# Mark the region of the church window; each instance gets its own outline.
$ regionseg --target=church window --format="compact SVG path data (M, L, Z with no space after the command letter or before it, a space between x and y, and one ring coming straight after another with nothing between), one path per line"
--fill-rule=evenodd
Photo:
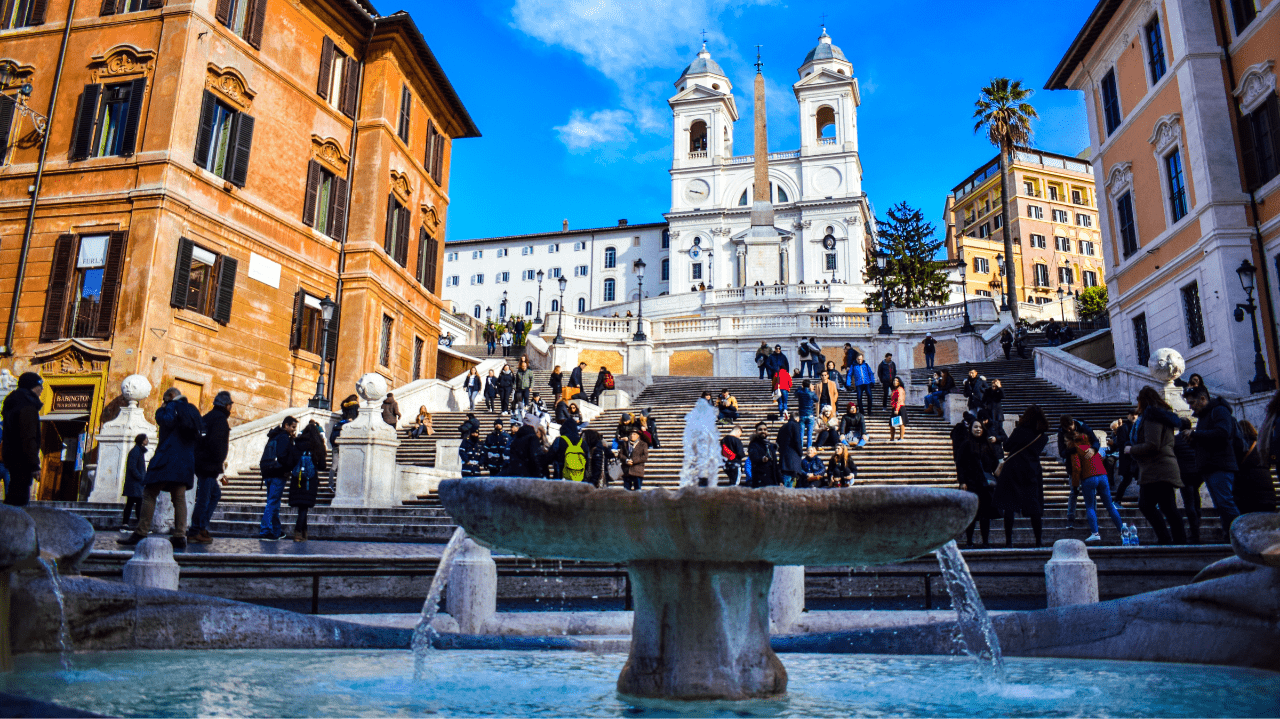
M695 120L690 127L690 146L689 150L691 153L706 152L708 147L708 135L706 122L699 120Z
M739 199L738 204L740 206L748 206L748 190L744 189Z
M614 302L616 294L616 281L611 278L604 279L603 288L603 301L608 302Z
M831 142L822 144L833 144L836 137L836 129L834 108L823 104L818 110L816 114L816 123L817 137L821 140L825 139Z
M835 271L837 268L837 257L836 253L825 253L825 271Z
M558 299L552 299L551 302L550 311L554 313L559 311L560 307Z
M774 183L770 183L770 189L771 201L777 203L786 203L790 201L789 195L780 184L775 187ZM748 193L754 190L754 184L750 187L743 190L738 202L738 206L746 206L749 204L748 199Z
M481 305L477 304L473 306L473 316L477 319L479 319L481 315Z
M527 317L533 315L533 301L525 301L525 307L524 312Z
M604 255L604 269L611 269L616 267L616 249L613 247L606 247Z
M777 189L777 203L786 203L790 201L789 197L784 188L779 184L776 189Z

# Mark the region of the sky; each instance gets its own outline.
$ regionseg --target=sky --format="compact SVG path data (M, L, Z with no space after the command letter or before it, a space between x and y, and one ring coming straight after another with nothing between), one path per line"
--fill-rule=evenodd
M456 3L375 0L380 14L404 9L413 15L483 136L453 142L447 240L557 231L567 218L571 229L659 221L670 208L671 114L667 101L683 68L695 58L705 32L707 48L731 80L740 116L735 128L735 147L752 148L752 84L757 43L764 63L770 152L798 148L798 109L791 87L806 53L816 45L824 22L834 44L842 49L860 83L859 134L864 189L882 219L890 206L905 201L940 227L946 193L996 153L982 135L973 133L973 102L992 77L1009 76L1036 90L1031 101L1040 114L1032 144L1048 151L1074 155L1088 146L1086 117L1081 92L1040 90L1092 9L1093 2L1031 3L1002 0L977 5L935 2L918 6L857 0L812 2L693 0L481 0Z

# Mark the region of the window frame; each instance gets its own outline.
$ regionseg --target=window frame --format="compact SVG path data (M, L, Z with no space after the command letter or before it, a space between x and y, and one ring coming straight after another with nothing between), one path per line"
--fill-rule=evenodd
M180 237L177 250L178 254L174 267L174 275L170 303L172 307L197 313L206 316L223 325L229 324L234 297L235 281L238 269L238 260L225 254L220 254L201 246L189 238ZM207 294L197 307L191 307L190 296L190 276L197 249L214 257L214 262L207 263L210 267Z
M605 278L602 284L602 302L616 302L616 280L613 278Z
M1028 204L1027 206L1029 219L1042 220L1043 218L1043 207L1038 205Z
M1135 358L1139 366L1147 367L1151 356L1149 330L1145 311L1131 318L1131 324L1133 332Z
M1117 81L1114 67L1111 67L1099 82L1099 98L1101 102L1105 133L1104 138L1109 137L1123 124L1124 116L1120 101Z
M1179 288L1182 311L1188 344L1191 349L1207 342L1207 334L1204 322L1203 309L1203 302L1199 292L1198 278L1193 280Z
M255 122L254 117L232 107L208 90L204 90L196 141L195 164L206 171L241 188L245 187L251 154ZM222 150L222 165L220 173L215 160L219 154L219 147L223 142L227 143Z
M617 251L615 247L611 246L605 248L603 259L603 269L615 269L617 265Z
M1163 188L1162 195L1170 228L1189 215L1190 205L1187 188L1185 166L1183 161L1180 142L1175 142L1170 150L1159 157L1160 172ZM1174 168L1172 164L1176 164L1176 173Z
M1134 255L1141 247L1140 237L1136 225L1136 215L1133 208L1132 189L1127 189L1113 200L1116 226L1116 237L1118 241L1121 257L1126 260Z
M1274 90L1254 107L1253 111L1240 116L1241 133L1240 131L1242 163L1245 167L1246 189L1253 191L1267 184L1280 175L1280 98Z
M378 361L380 366L389 369L391 368L392 353L391 350L393 344L394 318L391 316L383 313L380 328Z
M1050 287L1049 280L1048 265L1037 261L1033 266L1033 283L1035 287Z
M1157 13L1143 27L1143 45L1148 71L1148 78L1152 87L1159 83L1167 73L1168 65L1160 17Z

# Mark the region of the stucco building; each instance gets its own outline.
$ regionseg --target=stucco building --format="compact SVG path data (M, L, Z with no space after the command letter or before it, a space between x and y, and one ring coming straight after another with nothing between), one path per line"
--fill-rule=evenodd
M341 0L225 0L77 3L49 0L6 16L0 36L0 73L7 82L0 106L0 139L5 149L0 175L0 296L8 324L0 367L45 375L46 397L45 470L38 496L74 499L83 468L93 464L93 435L114 410L121 378L142 373L155 387L178 386L204 411L218 390L231 391L238 421L305 404L315 391L323 356L329 383L346 394L359 374L380 371L393 386L434 374L441 301L438 295L452 141L479 133L412 19L404 12L381 17L370 3ZM320 302L327 296L337 303L327 346Z

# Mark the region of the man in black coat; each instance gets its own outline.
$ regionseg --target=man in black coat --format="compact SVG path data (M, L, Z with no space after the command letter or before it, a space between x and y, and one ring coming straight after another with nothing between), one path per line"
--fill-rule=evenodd
M750 486L755 487L776 486L782 482L778 472L777 446L769 441L768 434L768 427L763 421L755 425L755 431L748 447L747 452L751 466L750 479Z
M892 381L897 375L896 365L892 357L892 353L886 353L884 360L877 366L877 376L879 381L883 386L883 395L882 408L887 409L888 407L890 395L890 385Z
M178 388L172 387L163 394L164 403L156 412L155 417L159 430L157 448L150 461L144 481L144 494L137 530L128 537L116 541L120 545L131 546L146 538L150 532L157 498L162 491L170 494L174 510L174 524L170 539L175 548L185 548L187 523L186 491L194 487L195 465L195 447L202 434L202 419L197 408L189 403Z
M259 464L266 489L266 503L260 524L258 539L266 541L277 541L284 536L279 517L279 512L287 479L300 459L294 440L298 426L297 417L286 416L280 426L271 430Z
M931 333L926 333L926 337L923 341L923 349L926 368L932 370L935 364L936 350L936 340L932 337Z
M583 373L587 365L587 362L581 362L572 370L568 387L578 389L580 393L584 391L583 378Z
M140 519L141 502L143 495L143 483L146 472L146 452L149 439L147 434L139 434L135 436L134 445L126 457L126 464L125 481L122 490L122 494L126 499L120 531L125 532L131 532L129 526L131 514L137 514Z
M224 390L215 395L212 409L202 417L204 434L195 451L195 470L198 483L196 503L192 515L191 528L187 536L191 543L208 544L212 541L207 528L221 498L221 487L226 485L227 481L223 476L229 445L229 416L233 402L230 393Z
M468 418L459 425L460 439L466 439L471 433L480 431L480 424L474 413L469 413L465 416Z
M787 487L795 487L798 479L803 476L802 460L804 452L803 431L795 412L787 413L787 420L780 429L777 436L779 470L782 474L783 484Z
M515 433L510 448L509 459L506 466L502 472L503 476L516 477L538 477L545 478L544 470L545 466L544 450L539 432L540 428L527 422Z
M979 375L976 369L970 369L966 378L962 384L962 393L968 400L968 409L975 411L983 406L983 396L987 388L987 384L984 378Z
M44 382L38 373L26 372L19 376L17 388L6 397L1 412L4 424L3 462L10 475L9 485L5 495L4 503L13 506L25 506L29 502L31 485L38 479L40 472L40 411L42 404L40 397Z

